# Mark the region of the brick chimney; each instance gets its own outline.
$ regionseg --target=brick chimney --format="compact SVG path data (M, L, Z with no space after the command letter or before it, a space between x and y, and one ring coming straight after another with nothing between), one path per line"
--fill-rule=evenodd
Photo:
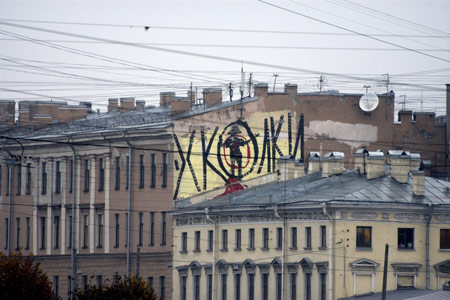
M108 112L116 110L118 110L118 98L109 98L108 101Z
M15 116L15 101L13 100L0 100L0 125L6 126L8 127L12 127L14 126Z
M125 112L130 111L135 109L135 98L133 97L122 97L124 98L120 98L120 111L121 111Z
M424 171L420 170L413 170L415 171L411 171L412 178L412 182L413 194L416 196L425 196L425 175Z
M280 175L280 180L282 181L294 179L305 176L304 164L298 160L295 160L295 159L288 156L284 156L277 159L277 164L279 169Z
M172 97L175 97L175 92L160 92L160 106L168 106L172 103L171 102Z
M320 152L310 152L308 156L308 174L310 174L315 173L320 171Z
M171 115L185 114L186 113L190 112L191 108L191 100L188 98L173 98L171 102Z
M322 177L328 177L337 174L341 174L345 171L344 164L344 159L345 157L343 152L330 152L326 154L325 154L322 161Z
M205 109L222 103L222 89L220 88L206 88L204 89L203 90L203 101L205 105Z
M139 111L145 110L145 100L136 100L136 110L141 110Z
M254 96L257 97L267 97L268 89L268 84L266 83L258 83L254 85Z
M369 152L367 153L366 168L367 179L373 179L384 176L385 174L385 158L384 153L380 151L375 151L377 152Z
M398 150L388 150L388 157L391 168L391 175L393 179L400 183L408 183L408 174L410 171L410 153L406 151Z
M421 157L419 153L410 153L410 170L416 170L420 168L421 164Z
M285 84L284 88L284 92L289 95L294 95L294 97L297 93L297 84L292 84L289 83Z
M187 92L187 96L190 100L192 104L195 104L196 102L196 95L195 91L188 90Z

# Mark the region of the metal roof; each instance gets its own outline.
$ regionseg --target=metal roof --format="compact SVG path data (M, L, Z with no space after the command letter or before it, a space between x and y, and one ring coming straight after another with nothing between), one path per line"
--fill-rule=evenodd
M450 291L441 291L409 289L398 289L400 290L388 291L386 294L386 298L390 300L450 300ZM374 294L363 296L356 296L344 298L339 298L339 300L377 300L381 299L381 293L374 293Z

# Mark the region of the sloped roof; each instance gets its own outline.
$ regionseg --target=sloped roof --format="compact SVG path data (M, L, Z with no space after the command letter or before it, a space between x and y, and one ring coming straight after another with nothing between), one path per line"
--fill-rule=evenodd
M446 300L450 299L450 291L421 290L411 289L404 289L406 290L399 289L401 290L388 291L386 294L386 298L390 300ZM363 296L356 296L344 298L339 298L339 300L377 300L381 299L381 293L376 293L371 295Z

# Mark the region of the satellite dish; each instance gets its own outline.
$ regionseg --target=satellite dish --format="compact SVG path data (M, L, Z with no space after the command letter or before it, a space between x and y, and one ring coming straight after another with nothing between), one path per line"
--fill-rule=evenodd
M359 103L360 108L365 112L369 112L374 111L377 107L379 103L379 101L378 96L374 93L368 93L364 95L363 95L360 100Z

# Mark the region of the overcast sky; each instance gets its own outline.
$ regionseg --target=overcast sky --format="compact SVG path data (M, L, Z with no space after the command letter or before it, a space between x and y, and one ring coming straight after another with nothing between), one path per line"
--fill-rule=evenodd
M29 100L58 99L93 102L96 108L106 110L107 98L133 96L150 104L158 104L160 91L174 91L182 97L191 86L200 90L206 86L216 86L227 90L229 82L233 83L235 99L239 93L240 71L242 65L248 81L250 72L254 82L267 82L273 88L274 74L278 75L276 89L281 90L284 83L297 83L300 92L317 91L320 74L324 74L325 90L339 90L343 92L365 92L364 85L371 85L372 91L383 94L386 90L385 81L388 73L398 104L406 97L405 108L445 113L445 83L450 83L450 1L446 0L324 0L308 1L300 0L234 1L230 0L190 1L44 1L0 0L0 99Z

